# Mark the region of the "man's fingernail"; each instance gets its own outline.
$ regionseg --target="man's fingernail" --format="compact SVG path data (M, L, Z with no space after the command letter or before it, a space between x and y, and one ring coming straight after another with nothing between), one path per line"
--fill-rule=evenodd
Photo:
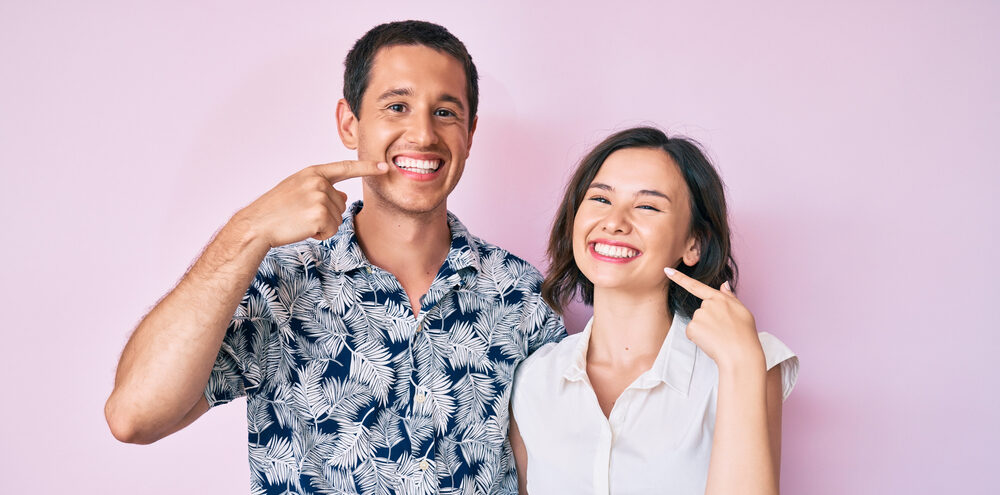
M378 169L383 171L388 170L388 164L385 162L380 162L376 165Z
M673 276L676 271L676 270L670 267L666 267L665 266L664 271L667 276Z

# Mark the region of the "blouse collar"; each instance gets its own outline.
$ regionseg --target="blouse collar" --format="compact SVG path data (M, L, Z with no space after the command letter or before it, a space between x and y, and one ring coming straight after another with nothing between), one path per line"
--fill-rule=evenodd
M686 337L686 326L691 319L675 313L671 326L651 368L639 376L629 388L650 389L663 382L685 396L688 394L697 356L697 346ZM586 358L592 331L593 319L592 317L582 332L574 349L568 355L563 378L568 381L577 381L586 380Z

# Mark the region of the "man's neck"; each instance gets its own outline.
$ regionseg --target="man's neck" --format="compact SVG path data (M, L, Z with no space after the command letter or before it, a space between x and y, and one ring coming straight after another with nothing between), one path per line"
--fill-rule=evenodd
M427 289L423 285L429 285L446 258L451 244L451 235L447 219L447 210L445 204L431 212L414 215L380 204L378 199L372 200L365 198L364 208L355 216L355 233L361 248L369 262L394 274L405 289ZM421 282L427 278L426 284Z

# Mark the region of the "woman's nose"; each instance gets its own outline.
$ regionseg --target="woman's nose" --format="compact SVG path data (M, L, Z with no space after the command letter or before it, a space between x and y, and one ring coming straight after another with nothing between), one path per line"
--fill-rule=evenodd
M630 232L630 223L626 213L623 208L612 207L607 214L602 220L602 230L609 233L616 234L624 234Z

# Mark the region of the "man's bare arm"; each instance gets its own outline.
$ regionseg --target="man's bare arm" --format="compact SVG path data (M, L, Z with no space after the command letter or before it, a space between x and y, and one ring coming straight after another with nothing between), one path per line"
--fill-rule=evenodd
M177 286L164 297L139 324L126 345L119 362L113 390L105 406L105 415L113 435L123 442L146 444L153 442L186 426L208 409L203 393L230 320L270 247L296 242L310 237L325 239L335 234L346 206L346 196L331 185L351 177L386 173L388 165L354 161L312 166L294 174L235 215L216 235Z

